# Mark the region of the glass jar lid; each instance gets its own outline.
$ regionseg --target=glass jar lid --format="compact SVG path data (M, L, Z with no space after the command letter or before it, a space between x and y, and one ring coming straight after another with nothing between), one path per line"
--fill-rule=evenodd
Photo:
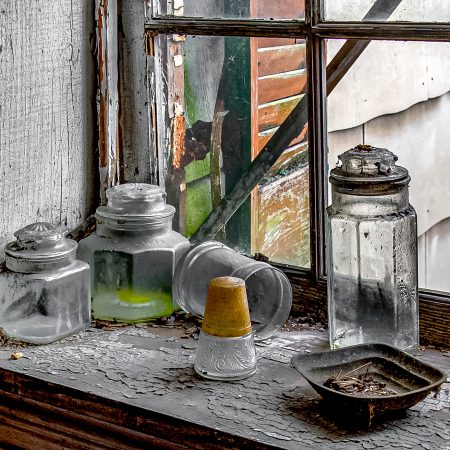
M409 183L410 179L408 172L405 168L395 165L398 158L395 154L384 148L379 148L368 145L359 145L339 155L339 165L330 172L330 182L334 185L339 187L365 190L365 187L377 190L375 185L384 185L383 190L388 186L393 186L398 187L403 186Z
M25 226L13 234L18 239L6 245L5 250L7 268L13 271L23 273L33 273L65 266L73 262L78 244L74 241L64 237L64 232L61 228L46 222L39 222Z
M166 204L166 193L162 188L156 185L141 183L129 183L115 186L107 190L106 194L107 198L107 205L98 207L95 214L98 221L104 222L111 228L121 230L133 229L139 227L143 227L167 221L172 219L175 213L175 207Z

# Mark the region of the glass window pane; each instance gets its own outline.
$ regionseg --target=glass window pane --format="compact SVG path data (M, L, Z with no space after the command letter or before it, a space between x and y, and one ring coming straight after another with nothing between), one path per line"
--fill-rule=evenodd
M161 75L166 87L171 143L163 150L167 169L166 184L168 199L178 210L177 226L187 237L192 236L211 211L232 188L293 108L300 103L306 108L305 41L300 39L292 39L233 37L186 36L183 41L174 41L172 37L167 37L168 58L165 71ZM306 124L299 124L299 136L293 140L281 157L216 238L247 254L261 253L272 261L304 267L309 267L309 186Z
M366 15L371 8L375 5L377 11L369 20L376 21L387 21L428 22L450 22L450 2L447 0L392 0L390 6L388 2L384 2L384 7L377 7L376 3L380 4L380 0L362 0L358 1L350 0L325 0L325 19L332 21L361 21ZM399 3L391 15L387 14L388 9Z
M411 175L410 192L410 202L417 211L419 244L419 287L436 290L450 291L450 278L447 273L450 265L450 178L447 173L450 162L449 144L450 140L450 79L448 75L450 68L450 43L373 41L365 50L328 98L328 128L329 168L334 168L338 154L359 144L366 144L389 149L399 157L398 164L408 169ZM329 60L334 56L342 41L331 40L327 46Z
M160 0L160 2L158 14L164 14L192 17L217 18L239 18L246 19L250 18L269 19L304 19L304 0L285 0L280 2L271 0L172 0Z

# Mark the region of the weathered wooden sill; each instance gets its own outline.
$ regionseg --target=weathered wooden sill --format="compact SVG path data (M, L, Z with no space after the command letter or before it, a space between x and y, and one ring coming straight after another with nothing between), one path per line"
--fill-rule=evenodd
M327 335L324 331L310 330L282 333L268 344L258 345L259 367L254 377L238 382L216 382L203 380L195 375L192 365L197 341L186 337L185 327L138 327L130 326L109 331L93 329L55 344L21 349L24 357L10 361L11 349L0 351L0 443L28 448L189 448L266 448L271 447L312 449L409 448L442 449L450 442L450 401L449 384L445 384L436 398L431 396L402 415L366 430L350 429L337 425L315 393L290 365L290 358L297 352L309 352L327 347ZM427 350L422 357L449 372L450 359L437 350Z

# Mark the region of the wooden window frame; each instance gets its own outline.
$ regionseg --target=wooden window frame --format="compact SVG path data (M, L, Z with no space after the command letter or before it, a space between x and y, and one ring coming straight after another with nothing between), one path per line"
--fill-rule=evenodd
M275 264L287 274L292 283L294 295L293 314L307 316L316 321L326 322L326 291L324 222L327 188L326 141L327 137L326 116L327 77L325 63L325 43L328 38L367 41L375 40L428 41L450 41L450 23L372 22L368 21L350 22L333 22L324 20L323 8L324 0L305 0L305 18L301 20L281 20L196 18L180 16L151 16L158 0L144 0L144 24L146 35L146 55L155 55L155 36L160 35L177 34L181 35L228 36L306 38L307 46L308 100L308 120L310 125L308 130L310 189L310 243L311 266L308 270L280 264ZM420 311L421 335L429 343L450 346L450 293L420 290ZM149 96L150 148L146 150L150 156L151 168L149 178L151 182L162 182L164 170L159 150L165 138L155 124L155 110L157 115L158 93L154 83L154 74L158 67L154 57L150 57L148 65L152 82L148 81ZM121 155L121 147L102 146L100 141L100 154ZM117 0L96 0L113 11L117 8ZM387 6L399 0L378 0ZM116 106L108 116L112 124L111 116L118 113ZM120 126L112 129L116 136L120 134ZM102 186L102 192L110 183L115 184L113 179ZM99 72L108 73L104 63ZM100 102L109 102L108 98L100 98ZM110 133L109 129L103 133L107 137ZM117 53L112 39L112 50ZM116 92L109 86L108 92ZM98 123L102 126L101 116Z

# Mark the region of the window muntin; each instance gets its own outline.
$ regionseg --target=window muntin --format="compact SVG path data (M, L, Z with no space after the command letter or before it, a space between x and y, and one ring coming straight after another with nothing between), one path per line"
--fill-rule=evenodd
M276 37L288 36L295 37L309 36L307 43L309 55L307 64L311 81L308 92L311 96L309 110L310 124L309 141L312 145L309 160L311 186L310 193L310 210L311 229L315 231L311 236L311 272L313 281L323 281L324 267L323 211L326 204L327 182L326 145L325 120L326 116L325 109L326 84L323 70L326 53L322 50L325 39L338 36L349 38L351 43L354 38L366 39L427 40L450 41L450 24L420 23L416 25L391 20L387 23L371 23L370 26L362 22L335 23L322 15L328 0L311 0L306 2L306 20L293 26L292 21L274 20L262 22L256 19L250 22L243 17L237 19L209 20L207 16L203 15L197 19L185 20L184 16L178 19L171 16L158 20L147 19L146 28L151 34L164 33L188 33L190 29L203 35L216 34L218 28L223 35L235 35L238 29L241 35ZM405 0L379 0L368 3L363 16L354 20L378 20L382 22L389 19L393 11L385 10L395 4L402 5L406 4ZM381 9L380 15L367 17L369 11L374 11L370 6ZM430 299L430 294L424 294L426 299ZM342 62L345 67L348 58ZM302 278L305 272L298 272Z

